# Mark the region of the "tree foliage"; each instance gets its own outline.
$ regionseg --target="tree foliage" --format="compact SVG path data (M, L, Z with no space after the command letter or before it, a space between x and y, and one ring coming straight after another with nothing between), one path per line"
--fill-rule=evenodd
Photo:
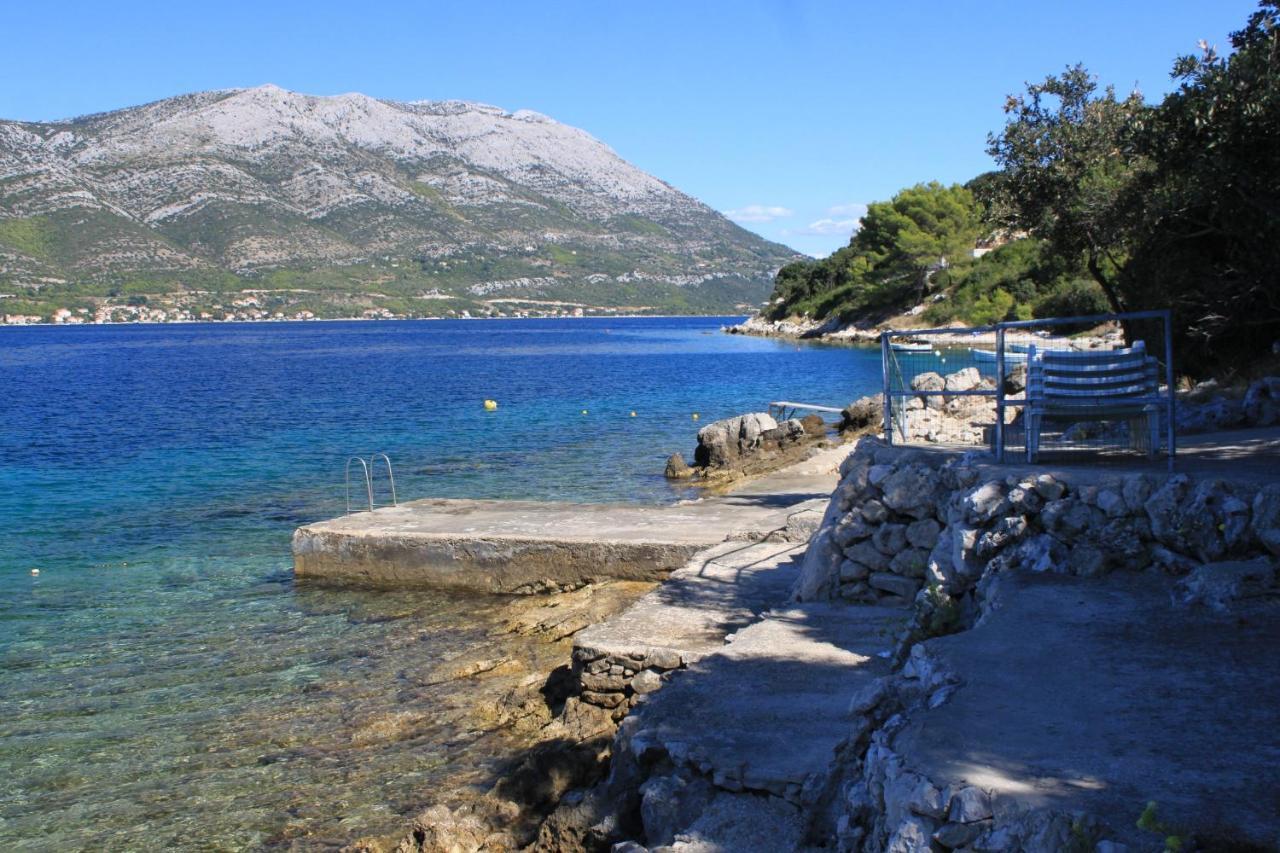
M777 277L771 317L793 314L873 321L915 305L933 291L946 290L925 313L928 321L981 323L1026 316L1063 316L1172 307L1179 368L1197 375L1249 364L1268 353L1280 336L1280 0L1262 0L1224 56L1202 43L1201 54L1177 59L1172 72L1179 86L1158 104L1148 105L1137 92L1121 98L1077 64L1007 99L1005 128L987 139L998 170L976 177L967 187L920 184L871 207L851 242L826 259L789 265ZM1004 246L974 262L969 250L980 235Z
M1172 70L1179 87L1155 106L1147 106L1136 93L1120 101L1109 88L1102 93L1080 65L1008 99L1009 121L1003 131L989 140L989 150L1001 168L993 193L992 213L1006 224L1042 237L1066 259L1080 257L1116 311L1173 307L1180 361L1193 372L1205 372L1258 358L1270 348L1280 329L1280 110L1280 4L1264 0L1243 29L1231 35L1232 52L1224 56L1202 42L1200 55L1179 57Z
M1026 94L1009 96L1004 109L1010 117L1002 133L988 138L988 151L1001 168L994 192L992 214L1007 227L1024 229L1048 242L1053 251L1068 259L1080 258L1106 294L1114 311L1125 310L1125 300L1114 279L1126 256L1128 227L1126 210L1119 202L1137 175L1147 166L1137 149L1136 136L1148 109L1138 92L1120 100L1110 86L1099 95L1096 81L1081 64L1027 87Z
M904 189L888 201L871 204L851 242L824 260L797 262L781 269L776 280L771 317L802 313L823 317L835 314L848 318L913 299L918 300L935 287L954 264L966 262L982 229L980 209L971 192L963 186L933 182Z
M1185 365L1194 370L1242 364L1266 353L1280 332L1280 5L1267 0L1231 38L1233 53L1224 57L1203 42L1201 55L1178 58L1172 71L1180 86L1155 109L1138 142L1152 166L1130 189L1129 207L1142 212L1131 237L1131 257L1124 270L1122 286L1136 307L1173 306Z

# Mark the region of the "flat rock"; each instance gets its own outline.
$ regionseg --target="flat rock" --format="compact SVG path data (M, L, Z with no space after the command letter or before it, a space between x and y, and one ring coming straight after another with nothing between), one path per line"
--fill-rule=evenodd
M1131 849L1150 849L1154 841L1133 825L1147 801L1158 802L1160 819L1184 834L1199 832L1265 848L1280 837L1280 605L1276 597L1238 601L1230 614L1176 604L1171 580L1154 574L1117 573L1101 580L1014 572L1002 578L998 605L975 630L928 641L928 650L962 682L948 703L912 716L891 744L907 766L941 786L974 785L994 792L995 809L1047 807L1092 813L1104 820Z
M825 772L841 739L847 735L849 699L859 688L890 672L887 656L895 632L907 618L901 609L812 603L770 611L762 620L738 632L724 649L691 666L634 711L630 738L633 743L660 744L676 762L692 765L726 789L768 792L797 804L807 778Z
M420 500L306 525L295 531L292 543L296 578L387 586L416 586L490 592L513 592L540 585L573 586L599 579L660 580L702 550L727 540L753 541L769 538L796 541L806 540L819 520L837 480L836 468L851 449L842 446L815 453L810 458L757 479L735 484L730 492L674 505L596 504L491 500Z
M726 635L754 621L761 612L786 598L798 572L798 559L803 556L805 545L785 542L736 542L726 542L699 553L671 575L665 583L644 596L625 612L579 632L573 640L577 656L592 657L607 655L652 658L659 651L667 652L666 659L689 663L722 648Z

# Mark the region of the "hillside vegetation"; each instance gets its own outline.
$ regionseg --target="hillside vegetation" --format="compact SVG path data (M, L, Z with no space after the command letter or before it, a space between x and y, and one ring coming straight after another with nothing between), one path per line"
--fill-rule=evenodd
M305 311L320 316L518 312L549 306L683 312L726 311L764 299L775 271L797 253L750 233L703 204L637 168L585 132L537 114L463 102L393 102L356 94L319 98L267 86L182 96L127 109L60 122L0 122L0 314L47 316L58 307L89 311L107 304L161 306L195 316Z
M1280 336L1280 26L1280 4L1265 0L1233 37L1229 56L1202 44L1201 54L1177 58L1171 74L1179 86L1159 103L1148 103L1136 92L1121 98L1110 88L1101 90L1083 65L1071 67L1006 99L1007 125L987 142L998 169L961 186L921 183L871 206L848 245L825 259L793 263L779 270L767 318L795 316L873 324L922 306L915 316L928 323L982 324L1009 319L1172 308L1180 367L1193 374L1229 370L1268 356ZM995 248L976 258L974 248Z

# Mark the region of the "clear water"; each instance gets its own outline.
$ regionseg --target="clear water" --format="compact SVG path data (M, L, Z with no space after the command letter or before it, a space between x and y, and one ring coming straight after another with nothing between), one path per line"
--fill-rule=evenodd
M879 378L878 351L721 335L722 318L384 322L0 329L0 849L231 849L329 843L396 829L460 763L483 761L465 721L465 698L414 680L414 673L492 641L504 602L433 594L320 589L292 583L289 539L297 525L343 512L343 463L352 453L388 452L402 499L430 496L664 502L683 496L660 476L668 453L692 450L696 411L704 423L785 398L839 405L876 388ZM482 410L485 397L500 401L496 413Z

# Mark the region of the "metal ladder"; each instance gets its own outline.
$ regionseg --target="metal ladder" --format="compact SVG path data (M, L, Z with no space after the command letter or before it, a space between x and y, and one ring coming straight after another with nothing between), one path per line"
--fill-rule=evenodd
M386 453L374 453L367 459L357 456L348 457L345 467L345 484L346 514L352 514L351 491L351 471L353 463L359 463L361 473L363 478L368 504L368 511L372 512L376 507L374 495L374 473L377 469L376 462L380 458L384 461L388 478L391 496L390 506L398 506L392 462Z

